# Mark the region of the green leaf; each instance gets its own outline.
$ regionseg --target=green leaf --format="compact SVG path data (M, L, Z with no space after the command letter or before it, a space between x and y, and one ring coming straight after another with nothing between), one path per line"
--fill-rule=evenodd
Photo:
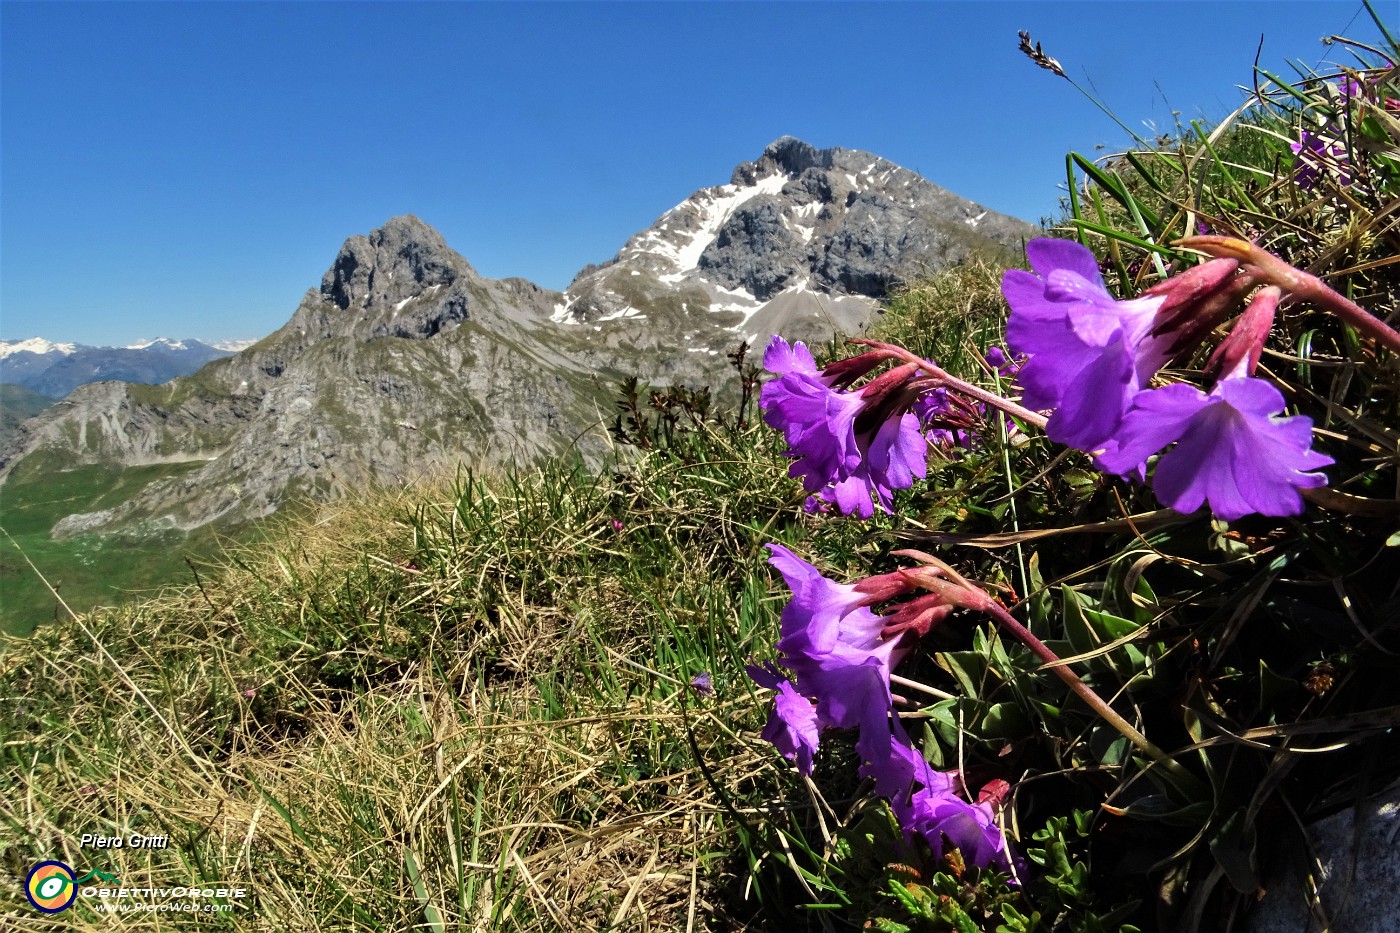
M1098 233L1110 239L1129 244L1153 256L1165 256L1175 260L1176 256L1171 250L1147 240L1104 225L1081 219L1075 218L1074 223L1081 233L1086 230Z
M996 933L1033 933L1039 923L1040 917L1039 912L1033 911L1030 916L1021 913L1012 905L1004 902L1000 907L1000 912L1004 922L996 927Z
M939 771L945 768L945 757L943 751L943 744L938 738L932 725L926 720L921 727L922 736L921 749L924 759L933 767Z
M957 748L958 744L959 723L958 710L960 700L945 700L924 709L928 717L925 724L936 733L940 744L947 748Z
M988 672L988 664L985 655L976 651L964 651L960 652L942 652L935 656L936 663L956 679L965 695L975 698L981 695Z
M1259 659L1259 681L1260 703L1261 708L1266 709L1271 708L1278 698L1294 693L1301 687L1294 678L1279 675L1271 669L1264 660Z
M1080 654L1090 652L1099 646L1099 641L1087 624L1083 610L1084 598L1071 587L1061 586L1061 613L1064 635L1068 640L1075 654Z
M1092 626L1100 640L1107 641L1115 640L1135 633L1140 627L1137 623L1103 611L1084 608L1083 613L1086 619Z
M1157 230L1161 222L1159 216L1128 191L1122 180L1104 171L1091 161L1074 152L1072 156L1077 166L1093 179L1098 186L1107 192L1126 209L1143 223L1147 230Z
M1118 815L1141 821L1160 822L1175 826L1199 826L1209 818L1213 808L1212 804L1202 801L1181 806L1163 794L1149 794L1141 797L1119 810Z
M1012 739L1026 734L1029 726L1024 714L1016 704L1011 702L1001 702L990 706L981 721L981 729L984 737Z
M1253 824L1247 821L1247 812L1243 809L1236 809L1225 821L1210 840L1209 849L1235 889L1241 893L1252 894L1260 888L1260 878L1257 867L1257 835Z
M422 880L418 862L410 850L404 849L404 864L412 887L424 914L425 919L429 927L436 933L442 933L445 929L444 919L438 908L431 903L426 887Z

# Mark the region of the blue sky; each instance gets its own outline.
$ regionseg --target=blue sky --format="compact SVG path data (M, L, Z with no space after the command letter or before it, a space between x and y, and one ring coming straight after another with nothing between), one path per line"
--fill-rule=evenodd
M1240 103L1261 34L1265 68L1352 59L1319 39L1332 32L1376 42L1377 31L1358 0L1324 2L600 3L25 3L0 1L0 335L119 345L159 335L213 339L262 336L282 325L346 239L401 213L419 214L486 277L521 276L561 290L582 265L611 257L626 239L698 188L727 182L731 171L780 135L877 153L985 206L1031 220L1057 215L1066 151L1122 147L1126 135L1065 81L1035 67L1017 52L1017 29L1026 29L1083 85L1092 86L1128 126L1171 127L1173 115L1219 119Z

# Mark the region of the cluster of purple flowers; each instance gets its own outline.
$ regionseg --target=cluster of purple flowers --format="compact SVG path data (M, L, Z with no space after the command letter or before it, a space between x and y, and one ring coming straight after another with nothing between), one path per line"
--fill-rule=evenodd
M918 418L906 410L915 399L908 398L902 411L890 405L889 391L897 382L887 376L860 392L841 391L845 372L819 370L807 348L801 343L791 346L775 335L765 352L764 367L778 376L764 385L760 397L766 423L783 431L791 449L801 454L789 468L789 477L801 477L809 498L809 510L823 503L834 505L843 513L868 518L873 514L872 498L888 511L893 490L911 486L914 479L926 476L927 443L919 429Z
M1150 457L1171 446L1158 462L1152 483L1160 501L1180 511L1191 512L1207 502L1215 515L1229 521L1254 512L1276 516L1299 514L1304 504L1298 489L1324 486L1327 478L1318 471L1333 460L1311 449L1311 422L1306 417L1280 417L1286 403L1276 387L1252 375L1279 300L1278 289L1266 287L1255 297L1211 362L1219 377L1209 393L1184 383L1149 389L1148 382L1167 361L1191 348L1238 307L1245 293L1258 284L1231 258L1214 259L1148 290L1135 300L1117 301L1105 289L1090 250L1070 241L1037 238L1026 247L1033 272L1009 270L1003 278L1003 292L1012 310L1006 333L1011 347L1029 357L1019 376L1027 407L1053 410L1045 428L1051 439L1096 455L1096 464L1107 472L1142 479Z
M917 364L906 363L878 377L858 391L848 391L849 386L891 357L877 350L818 369L810 352L801 342L791 345L775 334L765 352L764 367L777 376L764 385L759 398L766 423L784 432L793 459L788 476L801 479L809 497L804 507L811 512L833 507L842 514L871 518L876 505L889 512L894 490L907 488L926 475L930 447L970 446L983 414L982 406L950 393L919 374Z
M1092 252L1075 242L1041 238L1026 246L1032 271L1010 270L1003 279L1003 293L1011 308L1006 337L1016 363L998 349L987 361L1020 383L1026 408L1051 412L1044 428L1051 439L1091 454L1102 470L1140 481L1146 480L1150 458L1162 452L1152 482L1161 502L1186 513L1208 504L1217 517L1231 521L1252 513L1279 516L1299 514L1304 506L1300 490L1326 485L1321 469L1333 461L1311 449L1311 422L1303 417L1282 417L1285 401L1278 388L1252 375L1281 295L1276 287L1256 294L1211 362L1218 379L1208 393L1187 384L1149 386L1166 363L1192 349L1235 312L1261 281L1232 257L1212 259L1126 300L1116 300L1105 288ZM777 375L760 393L766 423L783 431L794 459L788 475L803 478L809 510L829 506L866 519L877 505L888 512L893 491L926 476L929 447L967 446L984 413L983 402L969 398L967 383L926 375L937 368L906 361L853 391L849 387L885 361L901 358L879 348L819 369L806 347L774 337L765 354L765 366Z
M1349 148L1343 141L1352 130L1353 120L1345 120L1335 109L1347 110L1366 99L1374 82L1363 82L1351 77L1343 77L1335 86L1326 92L1333 98L1333 106L1318 111L1327 117L1315 130L1300 129L1298 142L1290 143L1290 148L1296 157L1294 179L1301 189L1312 190L1325 177L1334 179L1343 187L1351 187L1357 179L1357 166L1351 161ZM1386 99L1383 105L1390 110L1391 99Z
M854 585L835 583L781 545L769 544L770 563L777 568L794 595L781 616L780 665L749 666L748 673L757 684L776 691L773 712L762 734L805 775L810 775L824 729L858 730L856 749L861 759L860 776L873 781L875 793L887 798L907 836L921 835L936 854L942 854L945 838L958 848L967 864L1010 869L1006 843L996 821L991 798L970 803L958 794L956 775L935 771L915 748L894 711L891 671L912 649L915 640L954 608L935 593L919 596L883 616L870 608L916 587L906 572L869 578Z
M1299 135L1299 141L1290 144L1290 148L1298 159L1294 177L1298 185L1305 190L1312 190L1324 176L1335 177L1341 186L1350 187L1354 181L1355 169L1350 161L1347 147L1338 139L1325 133L1302 130Z
M1214 235L1181 241L1216 257L1124 301L1109 295L1091 251L1075 242L1036 238L1026 248L1032 271L1010 270L1001 284L1011 312L1006 331L1009 354L996 347L986 353L989 371L1020 384L1025 407L963 381L893 345L868 342L869 351L819 369L806 347L773 337L763 361L774 375L759 396L767 424L784 432L792 462L788 475L803 480L810 510L830 507L863 517L892 506L892 493L926 476L930 447L966 446L991 405L1094 457L1101 470L1143 482L1150 475L1159 500L1186 513L1207 504L1216 516L1231 521L1247 514L1294 515L1303 509L1301 490L1323 486L1331 459L1311 449L1312 424L1305 416L1284 417L1285 399L1274 385L1253 375L1283 296L1322 301L1367 336L1400 348L1400 336L1308 275L1248 243ZM959 606L993 614L1044 660L1055 656L982 591L930 556L909 551L928 565L839 585L780 545L769 545L771 558L794 595L782 614L778 662L747 668L753 681L777 693L763 736L808 776L827 729L856 730L861 775L887 800L908 837L922 836L937 854L951 841L970 865L1011 869L1009 850L994 817L995 789L971 803L960 791L956 775L936 772L914 746L896 714L891 672L921 637ZM1232 316L1235 321L1205 367L1214 381L1207 392L1185 382L1151 386L1165 365L1194 349ZM1064 667L1056 673L1138 747L1163 754ZM887 362L895 366L852 388Z

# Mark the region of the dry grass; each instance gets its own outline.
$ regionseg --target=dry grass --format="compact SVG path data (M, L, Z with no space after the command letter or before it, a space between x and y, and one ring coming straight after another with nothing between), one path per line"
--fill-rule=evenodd
M30 864L48 858L107 871L129 887L235 882L251 889L249 904L212 921L232 930L505 929L699 930L742 927L744 861L734 817L772 798L783 773L755 732L762 715L737 662L775 625L754 529L728 515L729 501L704 464L684 469L658 462L604 482L556 471L370 498L293 526L274 543L234 554L232 567L203 570L200 585L6 643L0 658L0 719L5 725L0 822L0 916L26 929L176 929L191 919L167 914L99 914L86 899L51 919L28 906L20 886ZM169 849L78 849L83 832L169 834ZM664 469L674 487L660 504L634 471ZM688 681L701 670L714 672L717 697L702 696Z

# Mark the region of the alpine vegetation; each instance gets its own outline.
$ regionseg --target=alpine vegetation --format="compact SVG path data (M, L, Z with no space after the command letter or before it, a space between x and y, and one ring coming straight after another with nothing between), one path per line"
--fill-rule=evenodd
M747 662L749 679L774 695L763 737L812 785L844 788L818 862L793 866L823 903L844 905L876 930L1225 930L1239 925L1250 900L1296 896L1269 888L1268 841L1306 831L1263 822L1271 807L1313 816L1400 774L1395 705L1384 684L1396 671L1397 372L1393 208L1400 195L1395 66L1363 67L1273 87L1224 126L1115 158L1109 167L1072 157L1085 174L1059 237L1030 240L1024 268L1000 277L1007 317L953 343L932 333L853 341L861 352L820 362L806 346L773 336L764 357L763 420L786 441L789 478L800 480L812 522L878 521L862 570L843 583L782 543L769 544L770 560L790 594L768 659ZM1146 882L1127 898L1109 896L1114 865ZM1308 904L1315 916L1345 908L1329 887ZM1065 73L1023 34L1023 49L1041 68ZM1010 522L1000 533L969 533L981 518ZM1353 678L1343 699L1338 665ZM1335 741L1301 741L1316 728ZM1329 754L1357 769L1320 764ZM1352 912L1357 929L1381 929Z
M283 331L169 389L91 389L29 427L10 481L32 479L78 406L102 400L134 418L112 455L152 459L170 453L137 415L160 402L164 425L207 414L206 477L162 476L163 490L194 502L202 482L252 482L257 437L272 437L282 466L334 478L340 502L289 518L149 602L73 616L3 645L0 667L0 795L0 916L36 923L22 891L27 866L74 859L76 834L169 839L167 849L107 850L91 869L141 886L253 878L246 901L216 919L228 930L871 930L886 933L1225 933L1250 930L1260 911L1297 910L1291 929L1383 930L1399 909L1393 884L1352 899L1349 874L1286 861L1310 850L1314 825L1395 786L1400 773L1400 456L1399 252L1400 43L1376 50L1334 39L1353 64L1289 80L1262 72L1247 106L1213 128L1192 124L1097 159L1071 153L1061 222L1004 254L970 250L928 274L881 279L848 237L899 215L874 193L911 180L873 157L781 140L725 184L699 192L561 294L482 277L412 217L350 242ZM530 449L536 465L489 465L383 489L348 467L362 423L389 427L399 395L426 399L403 450L445 454L462 437ZM853 321L873 282L889 293L851 341L786 325L807 290L841 283ZM558 444L571 390L596 389L598 370L615 377L593 452ZM1002 221L973 210L920 242L938 257ZM335 386L348 377L340 421L314 417L307 386ZM1067 68L1024 33L1020 47L1048 81L1069 80ZM629 378L618 366L672 340L695 342ZM481 389L492 371L518 378L523 408ZM70 915L78 925L122 924L79 896Z

